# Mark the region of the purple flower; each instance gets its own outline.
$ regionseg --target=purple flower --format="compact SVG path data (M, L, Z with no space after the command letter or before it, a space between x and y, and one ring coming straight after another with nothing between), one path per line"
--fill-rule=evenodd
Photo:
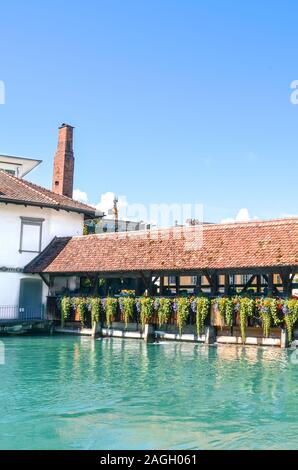
M141 304L140 299L136 299L135 306L136 304L136 309L138 313L139 315L141 311Z
M103 301L101 302L102 304L102 308L104 312L106 309L106 299L105 298L101 300Z
M154 301L154 307L155 311L158 311L160 304L160 302L158 298L157 297Z
M193 313L196 313L197 304L197 300L196 299L192 301L191 304L191 309Z
M174 313L177 313L178 307L178 303L175 299L172 304Z
M287 305L283 305L282 310L283 314L287 315L288 313L288 309Z

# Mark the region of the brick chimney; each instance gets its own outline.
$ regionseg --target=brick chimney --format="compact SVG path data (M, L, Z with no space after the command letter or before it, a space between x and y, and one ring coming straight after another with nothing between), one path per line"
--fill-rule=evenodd
M63 123L59 129L58 147L55 155L54 164L53 181L52 188L53 192L72 198L73 192L74 166L73 139L73 127L67 124Z

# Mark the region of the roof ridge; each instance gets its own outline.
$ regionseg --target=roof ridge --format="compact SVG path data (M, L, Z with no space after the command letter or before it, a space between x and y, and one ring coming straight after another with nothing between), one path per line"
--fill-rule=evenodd
M220 223L216 223L212 224L201 223L197 225L185 226L175 226L171 227L137 230L113 232L98 233L87 235L78 235L71 237L76 239L81 238L91 237L106 238L120 238L129 237L146 234L152 235L153 234L176 232L182 231L187 232L187 231L192 232L203 229L208 231L210 230L244 228L258 226L271 226L283 224L283 225L298 224L298 217L293 217L291 218L286 218L241 222L226 223L224 224Z

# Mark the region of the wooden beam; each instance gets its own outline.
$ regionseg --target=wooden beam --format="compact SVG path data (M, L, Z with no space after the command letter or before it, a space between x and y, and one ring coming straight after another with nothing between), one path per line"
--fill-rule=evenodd
M249 287L251 287L256 277L255 275L252 275L250 279L249 279L247 283L246 283L241 291L241 293L242 293L246 292Z
M46 284L49 289L51 285L51 281L47 279L43 273L40 273L39 275L44 283Z
M175 277L176 291L176 295L179 296L180 292L180 277L178 276Z
M230 289L230 275L226 274L225 275L224 292L225 295L229 295Z

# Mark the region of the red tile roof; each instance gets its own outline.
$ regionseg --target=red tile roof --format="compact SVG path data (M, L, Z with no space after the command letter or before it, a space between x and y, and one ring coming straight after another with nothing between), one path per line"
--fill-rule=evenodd
M298 219L289 219L231 224L222 224L206 225L181 229L176 228L156 231L122 233L114 234L93 235L69 238L57 238L34 260L27 266L25 271L35 273L41 272L48 273L88 273L96 272L104 274L119 272L124 273L140 271L153 272L198 271L211 270L236 272L240 270L252 270L260 268L289 267L298 272ZM200 229L203 235L202 245L200 245Z
M89 216L95 216L95 209L92 207L74 200L65 196L59 195L49 190L27 181L16 177L1 170L0 171L0 202L31 205L32 206L45 207L57 209L62 209L70 211L82 213Z

